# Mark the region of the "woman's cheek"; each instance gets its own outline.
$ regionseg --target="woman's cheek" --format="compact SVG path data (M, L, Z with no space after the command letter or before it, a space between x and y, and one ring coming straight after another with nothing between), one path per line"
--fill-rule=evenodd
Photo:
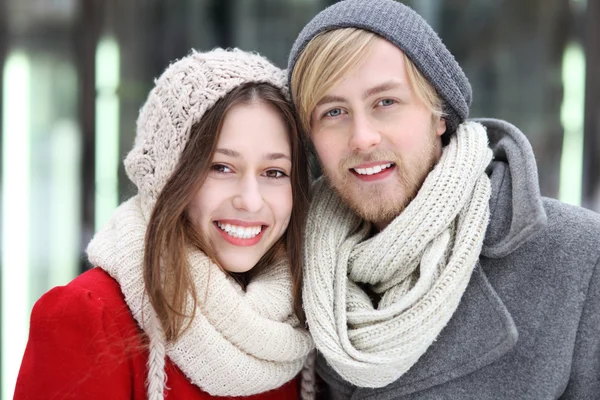
M289 224L289 222L293 208L293 200L291 184L287 184L275 189L268 196L268 198L274 213L277 222L281 224L281 228L280 235L283 235Z

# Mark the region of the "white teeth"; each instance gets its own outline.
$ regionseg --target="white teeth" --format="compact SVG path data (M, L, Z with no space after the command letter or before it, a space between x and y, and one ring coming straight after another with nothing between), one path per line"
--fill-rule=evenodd
M393 165L392 163L388 163L388 164L379 165L374 167L364 168L354 168L354 171L360 175L372 175L380 172L391 167Z
M220 223L222 222L217 222L217 226L224 231L229 235L233 237L244 239L250 239L258 235L262 231L262 226L250 227L244 227Z

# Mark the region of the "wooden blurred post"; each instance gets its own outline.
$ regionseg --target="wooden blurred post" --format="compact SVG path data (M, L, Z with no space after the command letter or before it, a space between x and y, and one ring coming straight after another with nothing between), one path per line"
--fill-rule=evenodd
M584 207L600 212L600 71L600 26L598 22L600 18L600 0L587 0L586 25L586 82L584 135L584 151L583 168L582 203Z

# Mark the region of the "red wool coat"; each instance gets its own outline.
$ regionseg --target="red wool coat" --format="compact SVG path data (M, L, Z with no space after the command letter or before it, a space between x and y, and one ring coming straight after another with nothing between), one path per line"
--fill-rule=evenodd
M95 268L81 275L65 286L52 289L38 300L32 311L29 338L16 385L14 400L54 399L117 400L146 400L147 351L138 326L130 312L117 282L99 268ZM166 366L168 389L165 393L165 400L196 400L217 398L206 393L190 382L177 366L167 359ZM295 379L279 388L262 394L242 398L249 400L298 399L298 387Z

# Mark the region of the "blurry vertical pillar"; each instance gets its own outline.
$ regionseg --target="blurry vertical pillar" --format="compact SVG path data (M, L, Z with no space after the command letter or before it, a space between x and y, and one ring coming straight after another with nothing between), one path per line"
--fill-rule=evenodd
M77 50L79 87L79 114L82 138L81 177L81 213L81 245L80 272L86 271L88 264L85 249L94 234L95 214L95 206L94 202L95 190L95 101L96 97L95 80L95 57L99 34L103 17L103 0L81 0L80 5L80 11L79 22L74 31L74 38Z
M3 96L1 95L3 92L3 79L1 79L7 51L8 45L8 34L7 19L6 15L7 13L6 0L0 0L0 127L2 127L3 115L2 116L3 104ZM1 151L1 140L0 142L0 153Z
M3 94L3 73L8 44L8 37L7 16L6 18L7 11L6 0L0 0L0 137L2 137L3 115ZM6 321L0 317L0 343L4 343L1 332L3 331L2 323ZM0 310L3 309L2 304L2 300L3 296L1 292L1 284L0 286ZM0 393L3 393L2 380L0 378ZM0 376L4 376L2 369L1 362L0 365ZM2 142L0 139L0 154L2 154ZM0 209L2 209L2 205L1 203L3 200L0 195ZM0 349L0 360L3 357L1 347ZM2 163L0 163L0 176L2 176L2 172L1 167ZM0 271L4 266L0 264Z
M234 5L231 0L214 0L210 3L209 12L210 12L215 29L215 36L219 46L225 48L234 46L232 36L231 10Z
M584 143L582 206L600 212L600 73L598 67L600 63L600 23L600 0L587 0L586 25L586 98L585 102Z

